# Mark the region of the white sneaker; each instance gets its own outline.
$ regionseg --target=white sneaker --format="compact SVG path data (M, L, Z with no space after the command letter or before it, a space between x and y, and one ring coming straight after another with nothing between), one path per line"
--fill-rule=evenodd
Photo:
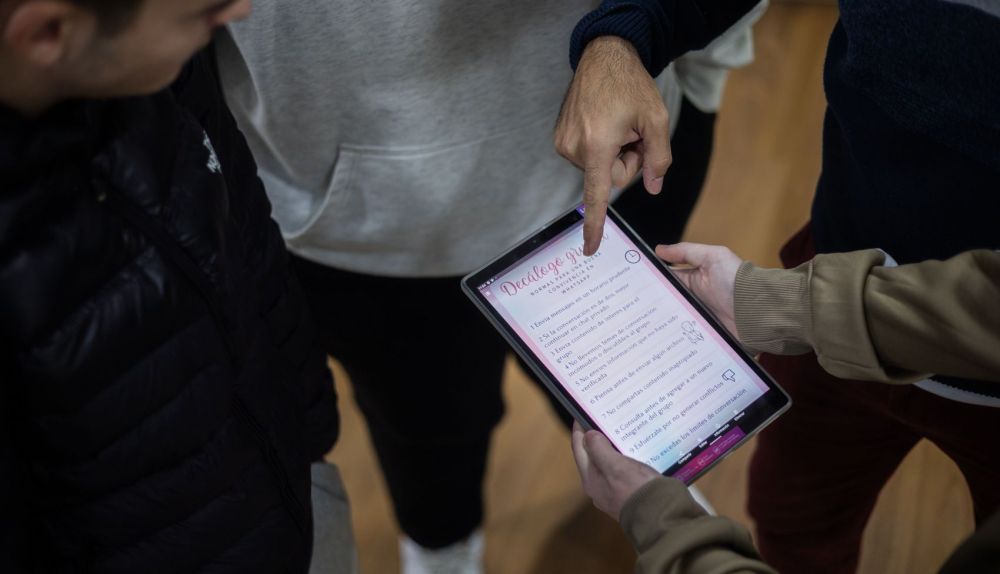
M696 502L705 509L707 513L713 516L717 516L717 512L704 495L696 486L691 486L688 488L690 493Z
M403 536L400 541L401 574L483 574L484 537L480 528L466 539L440 549L429 549L421 546L408 537Z

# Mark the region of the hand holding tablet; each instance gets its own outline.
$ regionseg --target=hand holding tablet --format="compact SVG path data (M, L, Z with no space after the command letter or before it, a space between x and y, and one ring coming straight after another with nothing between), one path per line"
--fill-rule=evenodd
M618 521L623 507L632 495L648 482L660 476L655 469L636 460L621 455L611 444L604 435L597 431L584 432L578 423L574 423L572 434L572 448L574 457L584 490L593 501L596 507Z
M462 279L463 289L548 387L585 427L600 429L620 452L688 484L780 414L791 403L784 393L611 209L600 249L590 257L582 255L582 208L564 215L482 269Z

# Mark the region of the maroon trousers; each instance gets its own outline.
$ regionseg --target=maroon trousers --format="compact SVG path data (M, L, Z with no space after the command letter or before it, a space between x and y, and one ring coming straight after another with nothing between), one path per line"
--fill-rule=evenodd
M760 362L793 398L792 409L761 433L750 469L749 510L757 525L757 544L765 560L784 574L852 573L856 570L864 528L881 489L908 452L923 437L933 442L958 465L971 491L977 525L1000 508L1000 409L953 402L915 387L836 379L822 370L813 354L788 357L764 355ZM786 268L809 260L815 253L808 225L781 250Z

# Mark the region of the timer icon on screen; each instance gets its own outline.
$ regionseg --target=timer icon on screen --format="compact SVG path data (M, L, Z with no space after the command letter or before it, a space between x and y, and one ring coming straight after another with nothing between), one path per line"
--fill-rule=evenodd
M639 263L641 257L638 251L634 250L629 250L625 252L625 260L631 264Z

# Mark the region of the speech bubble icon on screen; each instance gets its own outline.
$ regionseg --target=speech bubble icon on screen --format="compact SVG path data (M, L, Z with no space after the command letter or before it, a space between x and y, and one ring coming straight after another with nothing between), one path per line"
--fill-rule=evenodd
M729 381L734 382L736 381L735 374L733 370L732 369L728 369L722 374L722 378Z

